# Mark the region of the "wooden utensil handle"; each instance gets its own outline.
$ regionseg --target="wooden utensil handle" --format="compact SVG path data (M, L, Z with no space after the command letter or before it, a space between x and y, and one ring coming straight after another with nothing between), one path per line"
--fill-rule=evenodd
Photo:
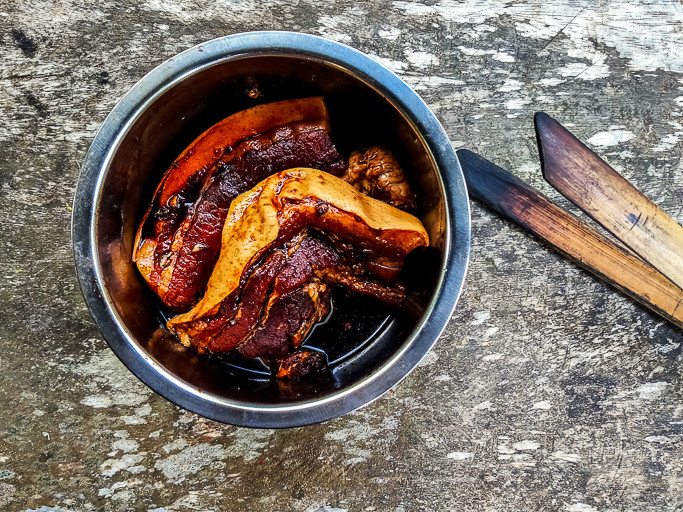
M459 150L457 154L463 166L470 196L486 205L540 237L568 258L679 327L683 329L683 290L667 279L653 267L632 254L628 249L612 242L575 216L561 209L545 196L510 173L467 150Z
M683 227L612 168L558 122L546 114L541 112L534 115L543 173L546 180L572 202L593 218L637 254L656 268L679 287L683 287Z

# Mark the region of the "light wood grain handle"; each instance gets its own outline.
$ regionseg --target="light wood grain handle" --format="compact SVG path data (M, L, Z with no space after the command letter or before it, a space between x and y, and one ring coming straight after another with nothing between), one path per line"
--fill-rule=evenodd
M537 112L535 120L544 177L555 188L673 282L683 289L683 227L637 189L555 120L546 114Z

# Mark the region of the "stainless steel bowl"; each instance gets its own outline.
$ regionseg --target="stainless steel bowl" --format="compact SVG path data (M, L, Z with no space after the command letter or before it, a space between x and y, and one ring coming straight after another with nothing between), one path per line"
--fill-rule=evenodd
M376 61L345 45L308 35L282 32L259 32L234 35L206 42L168 60L139 81L114 108L97 133L84 162L74 204L72 232L76 266L84 297L95 321L114 352L135 375L156 392L184 408L222 422L251 427L287 427L304 425L334 418L371 402L405 377L432 347L450 318L463 286L470 250L470 211L463 174L447 135L428 107L404 82ZM297 381L275 381L255 368L212 357L199 356L180 345L165 329L164 313L130 260L135 231L155 187L171 161L203 130L230 114L256 104L311 95L324 95L331 113L334 139L343 152L368 144L383 143L399 154L418 194L420 215L432 239L431 248L410 264L416 269L409 309L393 314L347 299L343 333L334 323L314 330L311 343L326 348L332 363L330 373Z

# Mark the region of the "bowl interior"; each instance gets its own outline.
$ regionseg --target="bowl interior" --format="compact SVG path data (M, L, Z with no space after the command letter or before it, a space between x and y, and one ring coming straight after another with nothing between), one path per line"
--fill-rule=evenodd
M253 55L229 59L202 69L176 82L140 112L111 154L101 186L95 220L96 262L110 305L140 352L186 386L210 400L268 406L321 399L364 380L407 346L408 339L428 309L444 266L447 225L442 185L437 167L426 143L410 120L375 88L337 65L307 56L285 55ZM200 356L180 345L164 326L168 314L149 290L131 260L136 229L156 187L169 165L194 138L208 127L231 114L257 104L322 94L330 110L335 144L344 155L363 147L379 144L387 146L398 156L418 197L419 215L431 237L431 248L412 255L406 266L405 278L411 290L407 307L400 311L392 311L373 300L347 296L341 289L334 292L333 313L328 322L316 327L305 344L326 351L331 371L298 381L272 380L258 362L237 360L228 357Z

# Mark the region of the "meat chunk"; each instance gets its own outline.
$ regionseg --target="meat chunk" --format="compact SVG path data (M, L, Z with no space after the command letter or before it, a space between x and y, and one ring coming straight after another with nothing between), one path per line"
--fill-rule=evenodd
M323 243L302 233L299 237L267 254L263 259L245 272L241 284L222 301L216 314L205 317L202 322L185 326L189 335L181 339L199 351L212 353L229 351L235 349L248 340L252 340L248 346L241 349L242 353L249 351L248 357L277 357L276 350L268 337L276 336L280 320L287 307L280 304L294 301L301 304L299 311L290 310L297 322L289 324L283 332L286 336L278 338L284 348L283 355L287 353L290 341L296 346L303 340L314 323L324 317L329 310L329 294L323 285L322 293L309 294L307 286L311 284L315 272L331 267L339 262L338 256ZM257 356L254 347L269 343L271 348Z
M215 262L220 244L220 230L231 200L269 175L293 166L314 166L336 174L344 173L347 164L337 151L329 136L329 117L322 97L283 101L260 106L237 113L216 124L195 140L176 160L166 173L137 232L133 258L145 280L167 306L176 311L186 311L197 301Z
M324 367L326 362L324 353L312 350L303 349L295 351L278 361L279 366L276 375L277 378L284 379L298 379Z
M324 319L329 312L330 289L323 283L314 280L284 295L279 296L275 295L264 312L262 320L249 337L236 349L240 354L248 358L261 357L267 362L276 361L285 357L291 350L299 347L308 334L315 323Z
M348 266L326 241L311 235L334 236L355 248L359 255L358 261L369 260L387 268L400 269L404 258L414 248L428 244L427 234L419 221L413 216L361 194L340 179L314 169L291 169L272 176L235 200L230 208L222 234L221 252L202 300L190 311L170 319L167 325L185 345L194 347L201 352L218 352L235 350L247 357L261 357L272 365L276 364L299 346L315 323L325 317L329 309L329 285L340 285L356 292L372 295L390 303L399 302L403 295L402 287L383 283L373 276L374 266Z
M416 204L414 195L409 186L402 168L392 153L386 148L375 146L362 151L354 151L349 158L349 167L341 178L353 185L359 191L369 196L380 200L405 211L414 212Z
M221 163L218 170L205 184L202 193L175 234L169 264L173 269L168 280L167 291L161 298L172 310L183 311L196 303L208 280L219 253L222 227L230 205L235 198L272 174L288 168L302 166L314 166L326 172L341 174L346 164L335 149L327 131L304 125L278 129L272 137L268 137L270 144L261 141L258 148L250 150L227 163Z

